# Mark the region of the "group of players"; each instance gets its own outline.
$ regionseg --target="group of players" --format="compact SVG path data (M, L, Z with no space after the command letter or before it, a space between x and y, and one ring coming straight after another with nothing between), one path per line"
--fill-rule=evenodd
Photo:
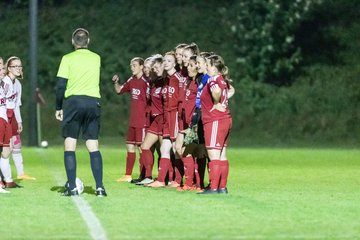
M11 56L4 64L4 59L0 57L0 146L1 150L0 167L0 193L9 193L9 191L4 188L12 188L21 187L13 181L10 163L9 160L11 153L17 172L17 179L23 180L30 179L35 180L35 178L25 174L24 171L23 160L21 150L21 141L20 134L22 131L22 120L20 111L21 101L21 94L22 90L20 80L23 76L21 59L15 56Z
M128 182L153 188L166 187L176 187L178 191L196 191L200 194L228 194L227 181L229 169L229 165L226 155L227 142L232 123L232 119L228 107L228 99L234 94L235 90L230 84L228 69L222 57L213 53L199 51L197 44L179 44L173 51L167 52L163 55L155 54L145 60L137 56L130 61L132 75L125 83L121 84L118 74L112 77L116 94L130 93L131 97L130 116L126 144L127 148L126 169L125 175L116 181L120 182ZM132 179L132 173L136 157L136 149L139 150L140 175L138 179ZM159 157L158 162L158 173L157 180L153 179L154 154L155 148ZM206 167L208 165L209 185L205 186L204 181Z

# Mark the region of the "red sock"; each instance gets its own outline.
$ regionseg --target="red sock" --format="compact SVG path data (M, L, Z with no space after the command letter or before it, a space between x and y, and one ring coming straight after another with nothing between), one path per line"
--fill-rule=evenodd
M170 159L166 158L160 158L158 178L157 180L160 182L165 182L165 179L166 175L168 172L171 165Z
M136 156L135 152L127 152L126 167L126 175L132 175L132 172L134 165L136 157Z
M170 159L170 163L168 169L168 181L170 182L174 180L174 170L172 161Z
M221 165L220 160L211 160L209 164L209 173L210 187L213 191L214 190L218 189L219 185L219 183L221 172Z
M153 159L153 155L151 151L151 150L146 149L142 149L141 157L143 160L145 167L146 170L145 177L152 177Z
M184 165L182 160L180 159L175 159L174 165L175 171L175 176L174 180L179 184L181 184L183 176L184 176Z
M182 160L184 164L185 180L185 185L189 186L193 186L193 180L194 176L195 166L194 160L192 156L186 156L188 157L183 157Z
M220 161L221 178L220 180L219 187L220 188L222 189L226 187L227 183L228 176L229 170L229 164L228 160L224 160L226 161Z

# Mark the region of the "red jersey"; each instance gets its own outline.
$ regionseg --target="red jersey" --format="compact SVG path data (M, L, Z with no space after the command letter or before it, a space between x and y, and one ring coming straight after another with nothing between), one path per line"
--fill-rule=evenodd
M122 88L119 94L127 93L131 94L131 101L130 112L129 127L141 128L145 127L146 123L146 115L147 95L149 92L149 84L143 76L139 78L132 76L124 83Z
M193 81L190 81L189 85L186 89L185 98L185 103L187 103L183 105L185 113L185 120L188 126L189 125L190 125L193 113L194 113L196 107L196 103L197 87L196 80L191 80Z
M223 76L219 75L212 77L209 79L202 92L200 98L202 113L202 120L204 124L210 122L218 120L227 118L231 118L229 109L228 108L228 88ZM220 102L221 104L225 109L225 111L223 112L216 109L210 110L212 109L214 105L212 96L211 91L218 86L221 90Z
M179 109L178 108L179 100L179 83L182 77L179 73L176 72L172 75L167 77L167 80L162 90L163 98L164 112L168 112Z
M180 75L181 73L181 78L179 80L179 97L178 112L181 113L182 113L183 105L183 103L185 99L186 87L187 77L183 76L181 72Z
M152 86L150 90L151 100L151 109L150 107L151 116L154 116L163 114L162 92L163 84L163 80L161 79L157 79L154 85L155 86Z

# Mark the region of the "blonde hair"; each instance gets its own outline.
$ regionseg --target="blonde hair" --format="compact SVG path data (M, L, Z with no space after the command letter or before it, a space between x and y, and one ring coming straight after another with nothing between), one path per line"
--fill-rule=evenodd
M133 60L132 58L130 62L134 62L134 61L139 63L139 65L144 65L144 61L143 58L139 57L134 57Z
M184 50L190 50L193 56L194 55L199 55L200 50L199 49L198 45L197 44L193 42L193 43L190 44L184 47Z
M182 49L186 47L188 45L184 43L182 43L178 44L175 48L175 50L180 49Z
M173 56L173 57L176 61L176 56L174 51L168 51L170 52L166 52L164 55L164 56L169 55L169 56Z
M228 67L226 66L224 61L222 57L218 55L212 55L206 58L206 59L210 60L210 62L211 66L215 66L216 68L219 72L224 78L229 88L230 85L230 81L231 82L233 81L230 79Z

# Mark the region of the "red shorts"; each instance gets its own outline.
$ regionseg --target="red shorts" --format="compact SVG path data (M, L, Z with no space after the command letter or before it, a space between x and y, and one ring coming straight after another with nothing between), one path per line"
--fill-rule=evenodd
M206 123L204 126L205 145L207 149L214 149L221 150L222 148L227 146L227 143L229 134L232 124L232 119L230 118L225 118L227 119L223 119Z
M10 140L12 136L12 128L9 122L8 124L3 118L0 118L0 146L3 147L9 147L10 145Z
M128 144L140 145L143 141L145 136L145 128L146 127L142 128L129 127L128 130L126 142Z
M178 113L175 109L175 111L165 112L164 120L163 137L166 138L170 138L171 140L175 140L177 136L179 130L178 119Z
M146 112L146 123L145 127L146 129L150 127L151 123L151 115L149 111L147 109Z
M187 127L185 127L185 113L184 109L180 110L182 111L181 115L180 113L178 119L179 125L178 123L179 127L179 132L184 133L184 132Z
M155 116L152 116L150 120L151 123L150 124L149 129L148 127L147 132L157 135L162 135L163 133L163 126L164 124L163 115L159 115Z

